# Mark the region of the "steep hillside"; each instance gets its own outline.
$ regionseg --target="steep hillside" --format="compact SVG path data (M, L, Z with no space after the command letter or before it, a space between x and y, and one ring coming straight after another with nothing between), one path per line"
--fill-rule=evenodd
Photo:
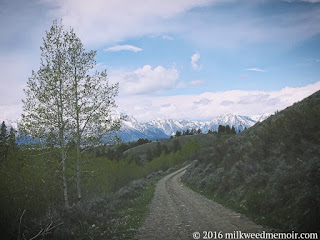
M320 93L319 91L307 98L253 126L249 129L210 148L201 155L198 160L187 171L184 177L185 182L211 195L217 200L235 208L267 224L280 229L302 231L319 231L320 212Z

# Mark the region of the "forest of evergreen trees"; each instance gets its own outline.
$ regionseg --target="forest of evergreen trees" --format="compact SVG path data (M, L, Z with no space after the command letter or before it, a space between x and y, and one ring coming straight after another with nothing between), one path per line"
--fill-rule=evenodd
M213 130L209 129L208 132L208 134L218 133L221 134L236 134L236 131L234 126L230 127L229 125L223 126L225 125L219 125L218 127L218 131ZM200 129L190 129L192 130L187 129L187 130L180 131L176 131L175 135L173 136L171 136L171 138L176 137L192 135L200 135L202 134L202 130ZM240 133L240 130L239 131Z

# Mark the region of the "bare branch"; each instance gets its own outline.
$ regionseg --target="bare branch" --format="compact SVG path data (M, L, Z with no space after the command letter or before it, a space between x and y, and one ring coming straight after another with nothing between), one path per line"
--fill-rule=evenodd
M20 217L18 232L18 240L20 240L21 228L21 224L23 216L26 211L26 210L25 208Z
M48 229L48 231L50 231L55 228L56 228L61 225L65 223L63 222L60 223Z
M43 230L42 227L41 229L38 233L38 234L28 240L34 240L35 239L42 234Z

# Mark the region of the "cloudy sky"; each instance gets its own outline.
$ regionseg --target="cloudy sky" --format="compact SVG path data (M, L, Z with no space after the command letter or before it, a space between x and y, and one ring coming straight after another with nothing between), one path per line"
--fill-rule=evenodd
M320 89L320 0L143 0L92 0L88 1L68 0L0 0L0 118L14 120L21 115L21 100L24 96L23 89L32 70L38 70L40 59L40 48L45 31L49 29L54 19L62 19L66 27L73 27L85 45L87 50L97 50L97 69L101 70L106 68L110 82L120 82L120 93L117 98L118 110L135 117L140 121L146 121L158 118L209 120L218 115L231 113L245 115L254 115L274 112L282 109Z

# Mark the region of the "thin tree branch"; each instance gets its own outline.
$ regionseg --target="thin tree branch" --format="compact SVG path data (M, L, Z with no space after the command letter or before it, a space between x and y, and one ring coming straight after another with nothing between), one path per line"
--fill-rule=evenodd
M18 232L18 240L20 240L21 228L21 224L23 216L26 211L26 210L25 208L20 217Z

